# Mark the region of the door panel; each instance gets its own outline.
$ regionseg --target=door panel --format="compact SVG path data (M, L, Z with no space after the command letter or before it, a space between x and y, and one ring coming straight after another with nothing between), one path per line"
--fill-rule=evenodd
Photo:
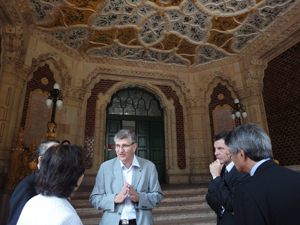
M137 145L136 155L143 158L148 159L150 160L149 147L149 122L141 122L137 121L136 126L136 133L137 141L138 147Z
M116 157L116 153L114 148L108 148L114 146L114 137L117 132L121 129L121 121L117 120L107 120L106 125L106 135L105 152L105 160L108 160Z
M164 129L163 122L151 122L150 125L150 144L151 148L150 150L151 156L151 160L156 166L158 173L159 181L164 183L165 179L165 165L164 146Z

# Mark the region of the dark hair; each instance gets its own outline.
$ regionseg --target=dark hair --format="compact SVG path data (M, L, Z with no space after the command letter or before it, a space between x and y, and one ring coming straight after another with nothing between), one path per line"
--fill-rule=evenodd
M134 132L130 130L124 129L119 130L117 133L116 133L114 137L114 141L118 140L116 139L122 140L120 139L125 139L125 138L129 139L130 143L136 143L136 136Z
M252 123L247 123L249 124L239 126L230 131L225 140L225 144L229 147L230 150L236 157L239 150L244 150L246 156L252 160L256 162L260 161L260 160L269 158L273 159L272 147L270 138L262 128L257 125Z
M68 145L70 145L70 141L68 140L64 140L60 143L63 144L68 143Z
M41 143L37 148L35 152L36 161L37 165L39 163L38 160L39 156L43 156L44 152L45 153L49 146L48 144L53 143L61 143L57 140L53 139L54 140L48 140L41 142Z
M51 147L45 152L40 170L37 171L35 176L36 188L37 193L47 196L56 196L62 198L66 198L70 196L74 189L77 185L78 180L84 172L83 152L82 147L74 145L61 145Z
M225 141L225 139L229 132L227 131L222 131L220 132L215 135L213 140L214 142L222 139Z

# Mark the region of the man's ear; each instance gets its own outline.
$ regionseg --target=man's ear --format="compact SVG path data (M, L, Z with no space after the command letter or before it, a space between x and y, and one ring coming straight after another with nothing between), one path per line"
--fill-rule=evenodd
M244 150L238 150L238 154L243 161L247 160L246 159L246 156Z
M37 166L39 169L42 161L42 156L39 156L38 158L38 162Z

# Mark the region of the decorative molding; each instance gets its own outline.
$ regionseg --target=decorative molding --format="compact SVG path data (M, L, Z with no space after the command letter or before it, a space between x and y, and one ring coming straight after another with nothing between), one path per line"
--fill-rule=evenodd
M54 52L50 52L45 54L41 54L38 58L33 58L32 60L32 64L30 73L27 76L27 80L31 79L33 75L33 72L36 71L39 66L43 66L46 63L50 65L50 68L54 74L54 78L61 86L63 90L66 84L67 85L71 83L71 77L68 73L69 70L60 55Z
M213 84L214 79L219 78L220 78L228 83L231 87L235 87L236 85L236 81L232 81L232 79L228 76L223 73L223 72L218 71L216 72L211 73L211 75L204 80L203 84L199 89L199 91L203 93L207 92L208 88L209 88L210 84Z
M66 85L64 89L62 90L63 98L65 99L67 98L77 100L83 101L85 94L85 89L81 87L77 87L70 85Z
M83 80L83 87L87 87L87 92L91 92L90 91L95 84L96 83L97 83L95 79L99 75L107 74L114 75L122 75L122 77L126 76L135 77L145 77L154 79L167 80L171 80L175 81L175 82L185 94L189 94L190 90L186 88L186 84L177 77L178 76L164 74L163 72L157 73L151 72L137 71L127 70L117 69L103 68L99 67L101 68L97 68L90 73L87 77L87 79ZM120 79L115 79L117 80L121 79L119 78Z

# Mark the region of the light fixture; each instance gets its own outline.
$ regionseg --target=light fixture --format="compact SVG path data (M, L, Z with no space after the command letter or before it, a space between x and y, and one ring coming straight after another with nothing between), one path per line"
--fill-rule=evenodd
M55 119L56 105L58 109L61 110L63 106L63 97L61 91L58 89L60 88L59 84L55 83L52 90L50 92L46 101L46 104L49 110L52 106L53 105L51 117L51 121L49 122L48 123L48 132L49 130L49 126L52 122L55 126L56 129L56 126Z
M237 99L234 99L234 105L231 111L232 115L231 113L231 117L234 121L237 117L239 121L239 125L241 125L241 119L242 117L245 118L247 117L246 107L244 106L242 105L244 104L239 103L239 99L235 98Z

